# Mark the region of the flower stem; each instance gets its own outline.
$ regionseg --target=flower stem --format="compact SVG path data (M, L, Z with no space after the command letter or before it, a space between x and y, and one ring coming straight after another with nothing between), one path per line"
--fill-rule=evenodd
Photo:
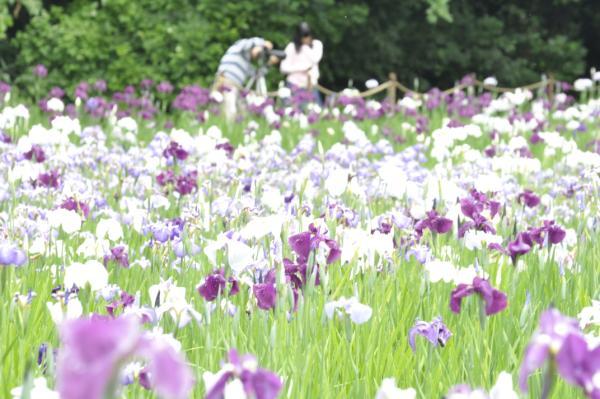
M480 326L482 331L485 330L486 319L487 319L485 311L485 302L482 300L480 300L479 303L479 316Z
M544 377L541 399L546 399L550 397L550 394L554 384L555 370L555 366L553 361L548 363Z

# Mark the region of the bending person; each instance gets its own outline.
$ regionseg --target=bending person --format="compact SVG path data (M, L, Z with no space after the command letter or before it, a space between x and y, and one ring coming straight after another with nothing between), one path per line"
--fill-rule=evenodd
M257 70L253 62L262 56L263 52L272 50L273 44L265 39L257 37L237 40L226 52L220 61L213 89L223 91L223 98L225 116L230 122L234 118L237 112L239 95L240 91L248 80L256 75ZM275 64L280 60L275 56L269 56L268 65Z

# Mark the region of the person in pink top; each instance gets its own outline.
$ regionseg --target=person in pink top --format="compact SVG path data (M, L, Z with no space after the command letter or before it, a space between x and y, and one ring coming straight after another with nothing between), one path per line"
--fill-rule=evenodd
M314 38L310 28L306 22L302 22L297 27L293 42L289 43L285 49L286 56L280 65L280 69L283 74L287 75L286 80L288 86L292 88L299 88L307 90L313 93L315 101L320 104L321 100L317 87L319 76L319 63L323 54L323 46L322 42Z

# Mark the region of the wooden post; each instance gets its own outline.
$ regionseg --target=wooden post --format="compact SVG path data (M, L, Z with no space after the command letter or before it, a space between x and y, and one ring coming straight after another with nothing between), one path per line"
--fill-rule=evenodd
M395 73L391 72L390 72L388 76L391 83L387 90L387 98L390 103L390 104L394 105L396 103L397 77Z
M545 87L546 93L550 102L551 106L554 100L554 89L555 83L552 72L548 74L548 79Z

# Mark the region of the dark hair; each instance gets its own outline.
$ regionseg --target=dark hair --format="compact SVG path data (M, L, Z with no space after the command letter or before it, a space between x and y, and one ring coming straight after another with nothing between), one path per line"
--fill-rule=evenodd
M297 26L293 41L295 46L296 52L299 52L302 45L302 39L303 37L312 36L312 33L309 25L305 22L302 22Z

